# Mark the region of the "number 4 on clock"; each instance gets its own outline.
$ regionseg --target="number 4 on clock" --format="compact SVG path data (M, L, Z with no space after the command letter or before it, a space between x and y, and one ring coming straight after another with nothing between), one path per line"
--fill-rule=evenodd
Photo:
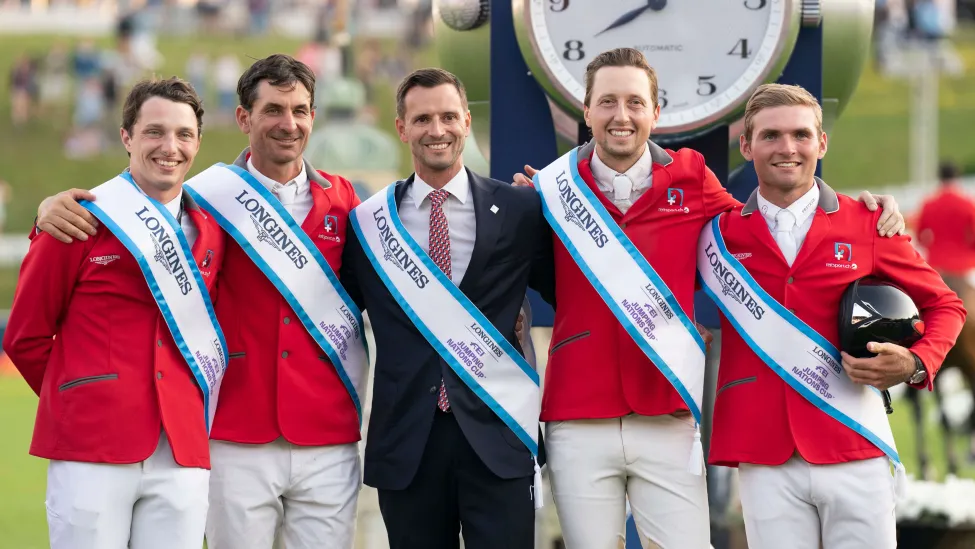
M750 57L752 52L748 47L748 40L743 38L739 40L735 45L728 53L728 55L736 56L740 56L742 59L746 59Z

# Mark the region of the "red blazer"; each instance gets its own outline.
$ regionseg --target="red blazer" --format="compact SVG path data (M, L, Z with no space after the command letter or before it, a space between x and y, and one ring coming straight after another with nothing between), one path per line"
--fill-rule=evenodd
M962 275L975 268L975 201L955 185L944 186L934 195L925 201L921 209L916 230L920 244L926 249L926 258L931 267L947 273Z
M876 232L880 211L872 213L853 199L838 195L820 181L821 199L811 227L791 268L787 265L762 215L757 213L757 189L743 208L724 215L719 223L729 252L739 255L741 263L769 295L790 310L829 341L838 346L838 311L840 298L847 287L857 279L871 275L891 281L908 293L919 307L925 326L925 336L910 349L919 356L928 371L928 387L960 331L967 314L960 300L914 250L908 237L884 238ZM792 389L765 365L722 315L721 355L709 461L717 465L736 466L741 462L776 466L788 460L796 451L809 463L828 464L878 457L884 454L860 435L831 418ZM835 259L836 242L852 246L852 261Z
M640 349L608 308L557 237L553 237L556 275L556 311L543 394L541 421L620 417L633 412L643 415L660 415L688 409L677 392ZM696 245L701 230L712 217L739 204L724 188L706 166L702 154L689 149L665 150L650 142L649 146L653 160L652 187L634 203L624 216L603 194L594 182L589 163L595 146L591 143L580 150L579 173L622 229L670 288L683 310L693 318L696 264Z
M183 466L210 468L202 393L175 343L135 259L115 236L101 224L95 236L66 245L43 233L34 238L22 265L13 305L3 339L4 350L40 399L30 454L47 459L117 464L142 462L156 450L162 428L168 435L176 462ZM224 255L224 235L217 222L190 203L185 212L200 231L191 251L211 295Z
M231 359L222 386L211 438L240 443L264 444L282 437L296 445L324 445L357 442L360 438L359 422L352 399L326 355L303 326L285 299L233 239L228 237L227 252L216 307L217 315L225 334ZM339 272L345 239L348 213L360 203L351 183L343 178L316 171L306 163L314 204L302 227L335 272ZM246 150L235 163L246 170Z

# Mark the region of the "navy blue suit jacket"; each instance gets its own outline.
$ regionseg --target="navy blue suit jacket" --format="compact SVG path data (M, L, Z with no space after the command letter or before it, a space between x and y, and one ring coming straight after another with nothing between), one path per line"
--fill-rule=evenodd
M533 475L533 463L529 450L486 404L470 390L424 338L391 295L365 255L354 231L349 227L340 278L353 299L368 314L376 341L376 360L372 406L365 450L364 483L380 489L397 490L408 487L416 473L433 423L441 378L445 382L451 409L466 438L486 466L500 478L511 479ZM554 293L551 233L542 215L540 198L535 190L481 177L468 170L476 218L475 244L469 266L458 287L520 353L522 349L513 330L530 281L549 300ZM397 206L414 179L396 182L395 194Z

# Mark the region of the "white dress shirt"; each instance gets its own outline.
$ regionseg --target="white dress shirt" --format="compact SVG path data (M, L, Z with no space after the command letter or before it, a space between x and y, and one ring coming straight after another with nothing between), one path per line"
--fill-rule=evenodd
M310 183L303 161L300 173L292 180L284 184L279 183L267 177L256 169L250 157L247 161L248 171L266 188L281 201L286 210L292 215L299 226L301 225L313 207L313 200L310 188Z
M811 226L819 200L820 192L818 185L814 184L810 190L783 210L763 197L760 191L757 196L758 208L790 266L791 266ZM782 224L792 228L786 234L776 233Z
M643 153L636 163L624 173L620 174L605 164L598 155L598 150L593 153L590 168L598 187L610 201L614 203L624 214L643 194L652 187L652 168L653 162L649 151L649 147L645 145Z
M197 228L183 207L182 215L180 215L181 203L182 194L164 205L169 212L175 219L180 220L180 225L186 239L191 249L194 244L199 232Z
M470 184L466 169L462 168L459 173L443 187L450 194L442 206L447 220L449 233L452 281L458 286L461 282L470 262L476 237L476 219L473 201L470 191ZM431 204L427 197L435 190L418 176L415 176L412 184L403 197L398 210L403 225L424 252L429 253L429 235Z

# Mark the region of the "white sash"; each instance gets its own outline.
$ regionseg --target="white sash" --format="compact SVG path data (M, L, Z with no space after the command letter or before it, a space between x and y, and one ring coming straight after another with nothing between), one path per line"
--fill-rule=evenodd
M577 149L573 149L535 175L533 183L541 195L545 217L572 257L618 320L644 353L676 389L694 416L696 423L700 424L705 367L705 344L693 322L685 313L668 287L613 219L578 173ZM703 452L698 428L689 466L691 472L700 475L703 467Z
M144 194L135 184L129 172L124 173L90 191L96 196L97 203L82 201L82 205L93 213L123 244L136 259L154 298L180 351L202 391L204 402L205 421L208 432L217 406L219 389L228 361L226 341L216 318L208 292L181 228L165 206Z
M375 270L398 303L424 337L471 390L486 403L526 446L537 459L538 452L538 424L540 409L538 375L515 349L419 246L402 224L397 209L394 184L374 195L350 213L350 222ZM542 503L539 472L536 459L536 484L533 498L537 509Z
M868 440L887 455L897 471L899 490L903 487L904 468L900 461L881 395L876 388L855 384L847 377L841 363L840 353L835 346L771 297L727 250L720 229L718 215L703 229L699 239L697 260L699 277L703 288L748 345L776 374L807 400L836 420Z
M318 249L276 198L247 171L237 166L218 163L185 182L184 187L205 210L213 215L223 229L233 238L288 302L308 332L327 355L353 400L361 426L362 418L362 400L368 365L361 314Z

